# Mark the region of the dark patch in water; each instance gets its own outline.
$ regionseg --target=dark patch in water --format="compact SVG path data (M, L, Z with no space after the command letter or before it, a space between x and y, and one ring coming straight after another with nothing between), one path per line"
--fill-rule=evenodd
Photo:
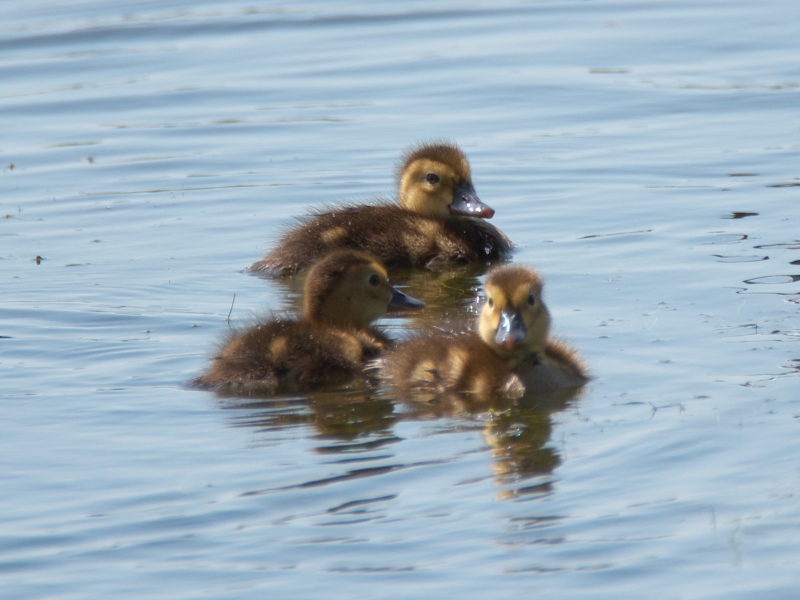
M395 494L383 496L374 498L358 500L347 502L335 507L328 509L328 513L334 513L360 506L361 506L377 502L382 502L394 499L398 496Z
M336 568L328 569L328 572L335 573L406 573L415 571L414 567L408 566L410 567L373 567L351 568Z
M712 241L702 243L706 245L710 245L727 244L736 243L747 240L749 236L746 234L731 234L715 232L717 233L717 239Z
M435 461L424 461L405 465L401 464L352 470L344 474L325 478L308 481L300 484L262 490L258 490L240 493L240 497L248 497L262 495L271 492L275 492L296 489L302 489L318 487L341 482L348 481L385 474L403 469L424 466L429 466L443 464L449 461L443 460L437 460Z
M753 216L759 216L759 213L753 212L733 212L728 215L721 215L721 219L740 219Z
M769 256L732 256L716 255L716 254L711 256L721 259L716 262L729 263L759 262L762 261L769 260Z
M743 281L747 284L778 284L793 283L800 280L800 275L775 275L771 276L763 276Z
M776 247L781 247L789 249L800 249L800 243L796 242L790 243L783 243L760 245L753 247L757 249L762 249Z
M651 228L647 230L641 230L624 232L620 232L604 234L594 234L581 237L577 238L578 240L598 238L625 235L629 235L643 233L649 233L653 231Z

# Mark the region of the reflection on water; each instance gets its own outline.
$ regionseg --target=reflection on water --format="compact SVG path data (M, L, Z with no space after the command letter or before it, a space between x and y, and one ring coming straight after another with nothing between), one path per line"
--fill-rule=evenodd
M245 415L231 418L236 426L253 428L258 434L307 424L315 429L317 442L316 452L328 455L345 455L345 461L380 460L387 455L352 458L352 453L378 450L399 440L392 432L393 424L402 420L434 419L447 416L466 426L479 426L493 457L495 475L499 483L517 485L516 490L504 492L504 497L509 498L519 494L542 493L550 489L547 483L530 487L520 483L531 477L549 474L559 463L558 453L548 445L552 427L550 415L566 406L568 402L576 397L576 391L558 396L528 398L517 404L476 402L469 398L453 394L427 403L413 403L398 408L392 400L366 394L354 397L343 394L316 396L290 402L274 399L266 400L256 405L250 403L239 405L229 402L225 408L246 411ZM385 472L384 466L358 471L360 476L377 475Z
M234 426L253 429L257 435L267 435L300 427L312 428L316 442L315 452L333 457L342 456L332 462L345 463L391 459L393 454L387 454L388 446L400 440L394 433L394 426L402 421L449 419L463 427L480 430L492 456L495 476L499 484L509 486L499 497L506 498L549 491L549 481L530 486L523 483L532 477L547 475L559 464L558 453L548 444L552 429L551 415L563 409L580 395L580 391L573 390L528 396L519 400L476 398L466 394L450 393L437 397L404 401L390 398L379 392L363 389L320 393L285 398L273 397L239 399L225 398L223 406L235 414L230 418ZM388 469L397 469L404 465L392 465L357 469L336 477L335 481L383 474ZM316 479L299 485L322 485ZM326 478L325 483L335 482Z
M523 482L532 477L549 474L560 463L556 451L548 445L552 429L551 415L565 408L571 400L576 400L582 391L573 389L541 394L530 394L519 400L479 398L465 394L451 392L426 400L416 397L412 400L407 400L404 407L403 418L428 419L447 417L481 425L484 439L491 450L496 480L501 484L515 483L514 487L503 492L500 497L506 499L529 493L543 493L549 491L549 482L527 487Z
M313 393L305 395L282 398L268 395L259 398L255 391L248 399L236 400L227 397L223 408L246 412L232 418L236 426L253 428L260 432L268 432L301 426L309 426L315 428L318 439L332 439L345 444L348 450L364 444L371 449L376 443L372 437L368 443L363 440L369 436L384 439L391 430L396 418L391 401L375 398L368 388Z

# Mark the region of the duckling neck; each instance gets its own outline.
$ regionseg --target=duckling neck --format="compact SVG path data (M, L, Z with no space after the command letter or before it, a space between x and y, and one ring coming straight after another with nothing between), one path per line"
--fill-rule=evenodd
M340 329L364 329L369 326L372 320L361 319L357 318L351 311L343 309L335 303L326 302L315 305L307 306L304 316L305 320L316 324L339 328Z
M426 205L423 198L420 198L413 194L400 192L400 207L414 213L426 216L439 216Z

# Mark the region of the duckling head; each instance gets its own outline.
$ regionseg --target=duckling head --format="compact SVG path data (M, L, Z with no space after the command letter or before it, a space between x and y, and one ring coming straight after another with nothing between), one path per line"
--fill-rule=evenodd
M304 313L307 320L343 327L353 326L359 328L365 327L385 314L388 308L407 309L416 309L424 307L424 303L400 292L389 284L386 269L377 261L365 253L349 250L338 250L327 255L316 263L308 272L304 290Z
M479 316L479 336L500 355L506 357L517 357L540 353L545 349L550 327L550 315L542 299L542 278L531 268L518 267L502 267L491 271L485 285L486 301Z
M453 215L483 218L491 218L495 211L479 199L472 184L470 166L463 152L455 145L444 143L436 143L423 145L409 152L405 157L399 176L399 197L401 206L409 210L430 216L446 217Z

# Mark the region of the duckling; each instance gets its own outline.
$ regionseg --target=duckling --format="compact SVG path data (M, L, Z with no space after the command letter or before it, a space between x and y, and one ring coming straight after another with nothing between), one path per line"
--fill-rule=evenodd
M498 229L482 220L491 218L495 211L479 199L472 184L470 166L463 152L455 144L433 143L420 146L405 154L399 173L398 182L399 205L384 203L365 205L350 205L332 210L319 210L299 219L299 224L285 233L276 246L264 259L250 266L248 271L264 271L274 275L294 273L306 267L318 257L333 249L352 248L366 252L391 267L434 267L438 265L507 258L512 245L509 239Z
M253 385L269 389L309 389L328 382L341 382L360 372L365 361L378 355L390 342L384 334L369 325L385 314L387 308L414 309L424 307L423 303L400 292L389 284L386 270L381 264L366 254L350 250L339 250L328 255L314 264L305 281L303 317L299 319L273 319L260 322L242 331L235 331L228 337L207 371L194 382L200 386L218 388L238 388Z
M578 387L588 380L587 372L575 352L565 344L549 337L551 317L542 299L542 278L531 268L516 266L496 269L490 272L485 285L486 299L478 320L477 331L455 333L432 329L396 347L374 363L380 370L378 375L402 391L424 390L441 392L466 392L481 395L498 395L518 398L527 393L538 393Z

